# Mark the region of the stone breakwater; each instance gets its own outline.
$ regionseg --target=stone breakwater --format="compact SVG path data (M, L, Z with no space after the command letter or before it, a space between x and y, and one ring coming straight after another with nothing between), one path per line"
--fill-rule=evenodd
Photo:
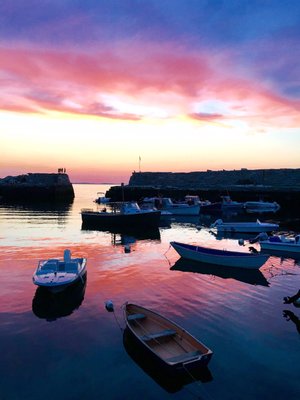
M25 200L36 201L72 201L75 196L73 187L67 174L61 173L28 173L28 174L16 176L8 176L0 180L0 196L7 200L16 200L21 201Z
M242 202L262 199L265 201L277 201L281 206L281 210L298 210L300 199L300 169L285 169L251 170L241 169L243 170L223 171L216 171L181 173L159 172L134 172L131 177L128 185L111 187L105 195L114 201L127 200L139 200L145 197L157 196L170 197L177 200L183 199L186 194L197 195L202 199L207 199L213 202L220 201L220 196L225 195L229 193L233 200Z
M284 190L300 190L300 168L298 169L266 169L250 170L246 169L236 170L227 170L183 173L159 172L133 172L129 182L129 186L134 187L142 187L167 188L205 190L211 189L214 190L245 190L254 191L260 188L271 191Z

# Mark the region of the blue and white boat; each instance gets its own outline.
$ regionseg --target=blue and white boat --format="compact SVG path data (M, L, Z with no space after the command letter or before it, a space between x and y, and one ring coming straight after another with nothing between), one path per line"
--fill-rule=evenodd
M269 259L269 255L258 253L243 252L231 251L223 250L188 244L176 242L169 242L172 246L177 252L181 257L195 261L217 265L232 267L244 268L253 269L258 269Z

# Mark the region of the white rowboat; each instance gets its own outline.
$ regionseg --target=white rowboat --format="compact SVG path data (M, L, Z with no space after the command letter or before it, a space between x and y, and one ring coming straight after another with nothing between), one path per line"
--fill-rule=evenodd
M251 253L232 251L222 250L187 244L176 242L169 242L172 246L177 252L181 257L195 261L217 265L232 267L244 268L253 269L258 269L266 262L270 255L259 253Z

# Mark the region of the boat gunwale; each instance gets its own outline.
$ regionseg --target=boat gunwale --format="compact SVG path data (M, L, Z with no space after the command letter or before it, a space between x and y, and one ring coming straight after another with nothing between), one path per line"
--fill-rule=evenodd
M157 312L144 307L137 304L126 302L123 306L123 310L126 326L129 330L139 342L139 343L147 348L153 355L157 357L165 364L172 369L180 367L190 363L199 362L201 363L202 359L206 360L208 358L208 363L214 352L209 348L202 342L196 338L190 333L181 326L170 319ZM206 350L206 352L198 355L189 360L175 362L171 362L161 356L147 344L147 341L143 340L136 332L130 324L128 320L127 309L128 306L132 306L137 308L141 310L145 310L146 313L154 314L158 319L163 320L170 324L175 328L182 331L182 333L197 343ZM179 333L176 331L177 335Z

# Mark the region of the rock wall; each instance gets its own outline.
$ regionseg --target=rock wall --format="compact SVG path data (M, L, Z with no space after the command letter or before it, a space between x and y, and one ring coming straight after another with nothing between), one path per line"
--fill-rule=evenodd
M169 187L181 189L214 189L225 190L242 189L247 190L256 189L260 187L271 190L300 190L300 168L298 169L266 169L250 170L246 169L236 170L229 170L198 172L181 173L161 172L133 172L129 182L129 186L136 187L145 187L149 186L159 188L165 188Z
M6 178L0 179L0 195L6 200L16 200L21 201L25 200L36 201L51 201L55 200L64 201L70 201L74 199L74 190L67 174L61 173L54 173L50 174L44 173L28 173L30 174L15 176L7 176Z

